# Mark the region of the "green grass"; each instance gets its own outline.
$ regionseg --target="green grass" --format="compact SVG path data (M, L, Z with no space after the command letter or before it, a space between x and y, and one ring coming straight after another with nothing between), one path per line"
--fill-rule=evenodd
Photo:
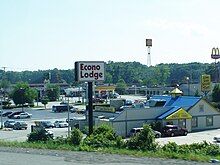
M0 141L0 146L10 146L22 148L26 148L45 149L61 150L74 151L85 151L98 152L114 154L131 155L138 157L144 157L163 158L176 159L192 161L203 162L209 162L211 158L212 159L216 159L220 160L220 155L218 156L212 156L200 154L195 154L191 153L185 154L174 153L166 152L159 150L154 152L152 151L147 151L133 150L114 148L107 148L91 149L90 147L86 146L75 146L68 144L57 144L52 141L44 142L36 142L32 143L28 142L12 142Z

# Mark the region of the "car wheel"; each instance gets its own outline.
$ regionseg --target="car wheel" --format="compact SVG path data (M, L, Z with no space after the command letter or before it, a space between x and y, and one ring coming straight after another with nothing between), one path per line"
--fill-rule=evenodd
M157 135L156 133L155 138L159 138L160 137L158 133Z
M184 136L187 136L188 132L184 132Z
M20 119L19 115L17 118L18 119Z
M172 131L170 135L172 137L175 135Z
M61 128L61 125L59 125L59 128Z

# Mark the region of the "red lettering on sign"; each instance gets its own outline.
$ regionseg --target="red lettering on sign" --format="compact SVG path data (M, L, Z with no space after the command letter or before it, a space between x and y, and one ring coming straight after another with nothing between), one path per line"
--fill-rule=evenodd
M100 70L101 66L99 65L88 65L80 64L80 70Z
M84 73L81 71L80 73L80 77L83 78L95 78L93 79L97 80L103 77L103 73L100 73L92 71L93 72L87 73L88 72Z

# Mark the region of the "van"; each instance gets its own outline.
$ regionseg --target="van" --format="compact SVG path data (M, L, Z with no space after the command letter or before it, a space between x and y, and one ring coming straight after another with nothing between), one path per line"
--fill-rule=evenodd
M130 132L130 136L138 136L140 133L142 129L143 131L143 127L138 127L140 128L132 128Z
M130 135L133 136L138 136L143 129L143 127L138 127L140 128L132 128L130 132ZM152 129L152 133L154 134L155 138L160 138L161 137L161 133L158 131L156 131Z
M64 105L56 105L52 106L52 111L55 112L59 112L68 111L68 105L62 104ZM73 106L69 106L70 110L72 107Z

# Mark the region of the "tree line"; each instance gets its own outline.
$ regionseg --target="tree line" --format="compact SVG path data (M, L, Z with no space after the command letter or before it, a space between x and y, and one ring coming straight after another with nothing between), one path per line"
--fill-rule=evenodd
M106 64L106 75L105 84L115 84L119 82L124 81L128 85L132 85L152 87L161 86L172 86L177 84L186 83L190 80L190 83L196 83L200 82L201 76L203 74L210 74L212 82L215 81L216 69L214 63L201 63L195 62L191 63L179 64L175 63L165 64L162 63L155 66L151 66L149 67L138 62L119 62L108 61ZM0 70L0 74L1 86L5 86L5 81L12 84L15 84L20 81L26 82L30 84L44 83L45 76L50 72L50 83L67 83L73 86L78 85L75 81L75 76L74 69L60 70L56 68L51 70L26 71L19 72L15 71L6 71ZM219 63L216 64L219 66Z

